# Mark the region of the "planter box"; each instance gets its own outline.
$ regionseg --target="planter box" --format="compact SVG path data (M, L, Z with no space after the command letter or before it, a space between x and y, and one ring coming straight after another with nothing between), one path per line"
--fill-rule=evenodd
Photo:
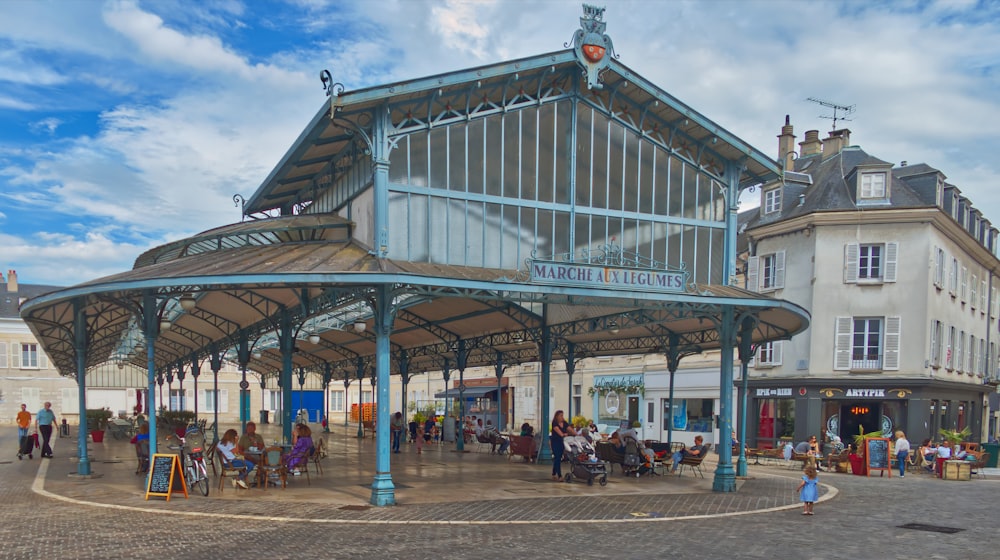
M969 461L961 460L949 460L944 462L943 475L943 479L948 480L966 481L971 480L971 464Z

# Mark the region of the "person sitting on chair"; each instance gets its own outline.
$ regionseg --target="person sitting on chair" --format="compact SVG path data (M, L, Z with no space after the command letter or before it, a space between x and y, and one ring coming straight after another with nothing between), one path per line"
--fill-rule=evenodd
M305 424L299 423L293 429L293 448L286 457L287 462L286 467L288 472L294 475L299 474L298 466L307 463L313 447L310 428Z
M706 447L703 443L703 437L699 435L695 437L693 446L689 448L684 448L674 453L672 457L673 464L670 472L676 472L679 467L681 462L684 458L689 456L696 457L703 456L706 451Z
M487 420L486 425L482 432L482 436L490 441L491 445L491 453L497 452L497 447L499 444L499 453L504 454L510 443L507 439L502 437L497 428L492 424L492 420Z
M236 468L242 468L237 477L233 482L234 486L238 486L245 489L249 488L246 482L249 471L253 468L253 464L236 455L235 450L237 443L237 431L234 429L229 429L224 434L220 440L216 451L221 454L224 462Z
M256 433L256 424L251 421L246 423L246 431L239 439L235 448L235 453L239 455L243 455L250 451L254 452L259 451L263 451L265 447L264 439L261 435ZM256 464L253 459L245 458L245 460L252 465L249 470L252 470Z

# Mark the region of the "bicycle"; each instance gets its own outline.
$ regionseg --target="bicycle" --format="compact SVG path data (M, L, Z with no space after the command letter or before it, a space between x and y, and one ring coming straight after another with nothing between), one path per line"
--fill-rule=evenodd
M187 487L193 491L197 487L203 496L209 496L209 482L206 464L204 456L204 437L198 429L187 430L184 437L170 435L166 437L167 441L175 437L179 441L180 445L168 447L179 451ZM191 448L186 454L185 451L188 441L193 439Z

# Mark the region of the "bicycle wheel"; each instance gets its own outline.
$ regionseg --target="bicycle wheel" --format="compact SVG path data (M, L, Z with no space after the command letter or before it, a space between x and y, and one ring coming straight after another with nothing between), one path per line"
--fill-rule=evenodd
M203 496L209 496L209 487L207 473L203 462L196 462L188 469L191 474L190 479L189 486L191 486L193 491L195 487L200 491Z

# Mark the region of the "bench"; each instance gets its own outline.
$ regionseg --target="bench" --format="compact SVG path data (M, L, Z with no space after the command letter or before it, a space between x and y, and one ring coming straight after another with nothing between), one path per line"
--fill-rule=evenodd
M534 462L537 456L538 450L535 444L534 438L530 436L512 436L508 458L509 462L515 455L523 457L526 462Z

